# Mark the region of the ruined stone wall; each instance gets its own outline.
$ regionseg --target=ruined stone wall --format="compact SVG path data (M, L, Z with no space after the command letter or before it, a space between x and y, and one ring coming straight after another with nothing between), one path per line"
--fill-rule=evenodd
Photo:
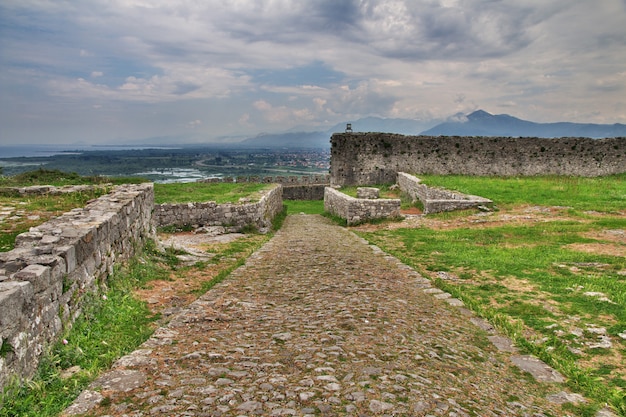
M324 200L324 188L330 184L330 174L322 175L295 176L266 176L262 177L256 176L249 176L214 178L198 181L211 183L222 182L246 182L269 183L283 184L283 200Z
M395 182L397 172L406 172L414 174L443 174L516 176L550 175L600 176L626 172L626 138L609 138L605 139L573 138L544 139L540 138L444 137L411 136L383 133L336 133L331 136L331 185L361 185L391 183Z
M12 376L27 378L33 375L44 347L58 337L64 328L71 325L80 312L84 298L88 294L97 294L106 283L115 263L133 256L136 248L141 247L146 239L154 237L152 218L154 196L152 184L117 186L113 192L88 204L83 208L75 209L34 228L18 236L13 250L0 253L0 378L0 391Z
M261 230L265 230L269 228L273 219L283 208L283 187L278 184L273 188L265 192L260 201L252 203L230 204L218 204L212 201L206 202L197 202L182 204L163 204L155 206L154 215L154 221L157 226L224 226L228 232L237 232L248 226L254 226Z
M319 174L317 175L289 176L246 176L232 177L210 178L197 181L200 182L215 183L224 182L228 183L235 182L270 183L276 183L284 185L282 186L293 185L301 185L330 184L330 174Z
M420 179L414 176L400 172L397 177L397 183L402 192L410 196L414 201L419 200L423 205L425 214L466 209L484 206L488 207L492 205L492 201L482 197L469 195L438 188L429 187L421 183Z
M342 218L346 220L348 225L358 224L370 220L384 218L392 218L400 216L400 207L401 201L398 199L361 199L352 197L338 191L330 187L325 187L324 206L325 211Z
M321 184L319 185L291 185L283 186L283 199L288 200L324 200L324 190L327 185Z

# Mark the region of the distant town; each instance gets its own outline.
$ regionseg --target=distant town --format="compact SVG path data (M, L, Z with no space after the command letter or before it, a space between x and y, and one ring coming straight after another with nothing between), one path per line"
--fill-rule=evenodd
M220 148L193 146L195 147L98 150L80 151L70 150L53 155L4 158L0 157L0 165L3 175L12 175L41 168L74 172L86 176L95 175L117 177L121 176L140 177L153 182L187 182L210 178L249 176L292 176L315 175L328 173L330 164L330 149L266 149Z

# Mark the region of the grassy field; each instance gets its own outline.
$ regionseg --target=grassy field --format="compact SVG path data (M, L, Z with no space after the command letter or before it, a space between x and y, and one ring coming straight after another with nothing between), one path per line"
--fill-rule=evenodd
M0 188L5 187L24 187L34 185L47 185L60 186L90 184L122 184L146 182L144 179L136 177L116 177L94 176L82 176L73 172L64 172L59 170L39 168L40 169L11 176L0 176Z
M259 201L261 194L259 192L270 189L275 185L271 184L247 183L184 183L154 184L155 200L155 204L174 203L203 202L214 201L219 204L228 203L238 203L242 197L252 201Z
M439 176L419 175L424 184L443 187L447 189L459 191L468 194L483 196L493 200L495 204L503 208L524 204L548 206L563 206L576 210L587 211L591 210L607 213L624 211L626 207L626 174L592 178L547 176L543 177L516 177L510 178L488 177Z
M0 252L11 250L14 246L16 236L52 218L76 208L84 207L88 201L98 197L108 192L110 188L103 188L88 191L58 195L44 195L23 197L0 195Z
M287 208L287 214L298 214L302 213L307 214L324 214L324 202L321 200L287 200L283 202Z
M580 414L589 415L603 403L608 403L626 415L626 175L598 178L514 178L424 177L425 183L493 199L499 211L487 214L469 211L428 216L418 227L402 228L400 224L371 227L359 234L430 278L442 289L461 299L481 316L489 319L511 337L524 351L537 355L567 376L572 389L594 399L595 403L579 407Z

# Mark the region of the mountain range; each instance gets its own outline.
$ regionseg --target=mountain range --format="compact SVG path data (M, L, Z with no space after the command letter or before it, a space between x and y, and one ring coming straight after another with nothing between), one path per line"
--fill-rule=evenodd
M438 136L493 136L516 137L539 137L543 138L566 137L583 137L598 138L626 136L626 124L589 124L565 122L549 123L537 123L520 119L506 114L494 115L482 110L478 110L466 116L459 115L452 121L447 121L422 132L421 135Z
M246 147L321 148L329 148L329 139L333 133L345 131L347 123L351 123L353 132L381 132L411 135L444 136L488 136L511 137L540 137L544 138L563 137L588 137L593 138L616 137L626 137L626 124L594 124L563 122L551 123L539 123L523 120L506 114L494 115L482 110L478 110L466 115L458 114L443 122L436 121L427 122L409 119L391 119L372 117L363 118L355 121L336 124L329 129L309 132L293 132L270 134L262 134L241 141L237 145Z
M349 122L343 122L322 130L293 132L269 134L260 134L254 137L246 139L238 143L237 146L252 147L285 147L292 148L296 147L309 148L325 148L329 147L330 141L330 137L333 133L344 132ZM395 133L409 135L415 135L424 130L432 127L434 123L410 119L368 117L359 119L351 123L354 132L382 132Z

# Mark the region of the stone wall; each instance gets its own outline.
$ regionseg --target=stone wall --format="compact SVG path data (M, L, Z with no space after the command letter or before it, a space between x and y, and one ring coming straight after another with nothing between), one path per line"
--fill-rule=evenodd
M443 137L411 136L383 133L336 133L331 136L331 185L361 185L395 183L397 171L415 174L442 174L515 176L554 175L599 176L626 172L626 138L609 138L605 139L573 138L544 139L540 138Z
M0 391L13 375L22 378L31 377L36 369L40 355L46 346L58 337L65 328L71 325L80 312L84 298L88 294L97 294L106 284L107 277L111 274L115 263L133 256L135 249L142 246L146 239L154 237L152 218L154 196L152 184L117 186L114 191L88 204L83 208L73 210L36 227L18 236L13 250L0 253L0 378Z
M224 226L228 232L237 232L248 226L254 226L262 231L270 228L273 219L283 208L283 187L278 184L273 188L266 191L258 202L235 204L218 204L212 201L206 202L197 202L182 204L163 204L155 206L154 215L154 221L157 226Z
M330 174L323 175L293 176L266 176L262 177L256 176L249 176L214 178L198 181L201 182L209 182L213 183L220 182L248 182L275 183L283 185L283 200L324 200L324 188L330 184Z
M414 176L400 172L397 177L397 183L401 191L409 195L414 201L419 200L423 205L425 214L466 209L484 206L488 207L492 205L492 201L482 197L469 195L438 188L429 187L421 183L420 179Z
M288 200L324 200L324 189L329 184L321 184L319 185L283 185L283 199Z
M400 216L400 205L401 203L399 199L359 199L347 195L330 187L326 187L324 198L324 210L332 214L338 216L346 220L348 225L352 225L362 223L369 220L385 218L394 218Z
M215 183L224 182L228 183L233 182L272 183L277 183L284 186L291 185L295 185L330 184L330 174L319 174L317 175L289 176L246 176L232 177L210 178L197 181L200 182Z

